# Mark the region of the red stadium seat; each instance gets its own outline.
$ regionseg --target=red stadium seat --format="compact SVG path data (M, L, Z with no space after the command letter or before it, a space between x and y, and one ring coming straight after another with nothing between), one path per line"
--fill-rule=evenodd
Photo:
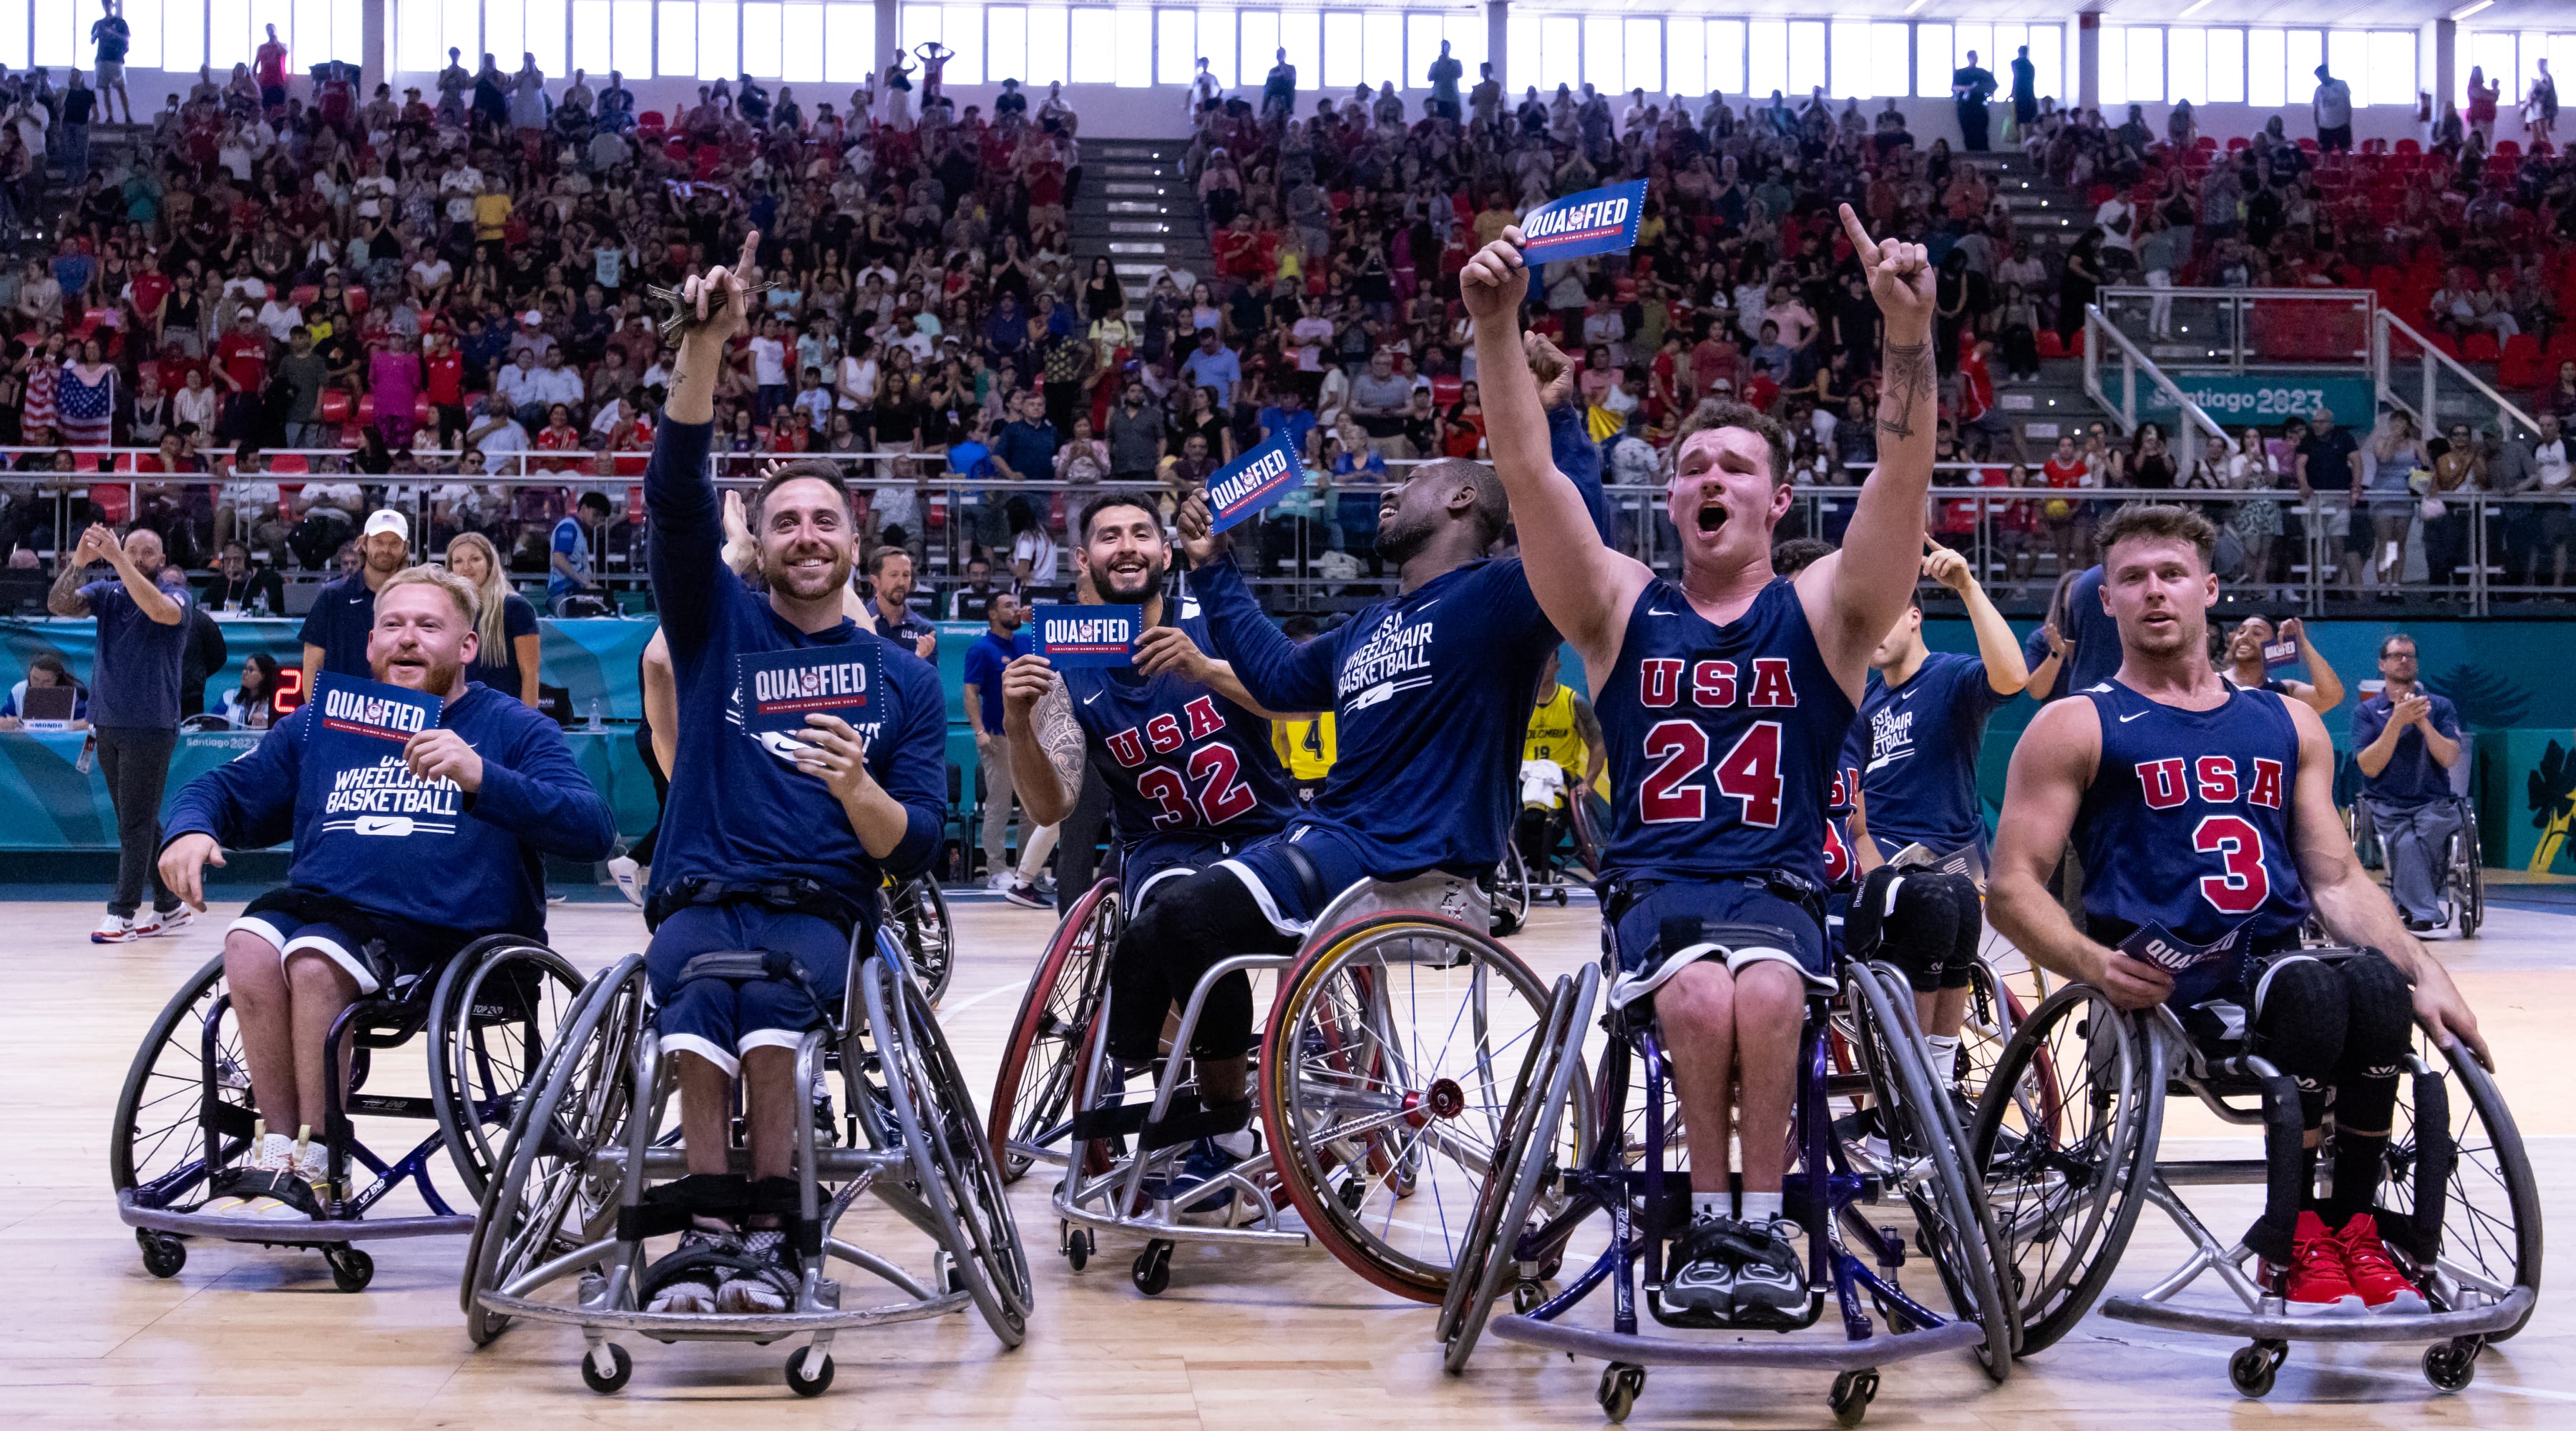
M2418 141L2412 138L2400 138L2395 142L2393 152L2398 155L2405 156L2416 156L2422 154L2421 146Z
M121 525L129 521L133 514L133 489L125 483L101 482L88 487L88 498L99 510L105 522L111 525Z
M2427 336L2435 348L2455 360L2461 359L2462 351L2461 344L2448 333L2434 332Z
M318 301L320 294L319 285L307 284L298 284L290 290L289 301L299 308L309 306Z
M351 401L348 392L337 388L324 390L320 396L317 412L321 422L334 425L346 424L351 408Z
M2498 377L2501 384L2509 388L2527 388L2539 386L2544 379L2544 364L2542 350L2536 335L2522 332L2506 340L2502 347Z
M349 312L354 316L363 316L370 308L370 293L364 286L351 285L344 288L344 296Z
M2469 335L2462 341L2457 356L2464 362L2492 363L2499 361L2500 351L2494 335L2483 330Z
M361 395L358 401L356 412L356 420L360 426L371 426L375 420L375 405L373 393Z
M2058 333L2053 329L2043 329L2036 335L2036 351L2043 360L2067 357L2067 351Z
M307 456L295 453L282 453L274 456L269 463L269 471L282 474L306 474L312 470ZM281 487L281 497L292 495L288 488ZM300 491L300 483L293 490Z
M2510 139L2503 139L2495 142L2491 150L2491 156L2501 158L2518 157L2522 152L2521 147L2517 141Z

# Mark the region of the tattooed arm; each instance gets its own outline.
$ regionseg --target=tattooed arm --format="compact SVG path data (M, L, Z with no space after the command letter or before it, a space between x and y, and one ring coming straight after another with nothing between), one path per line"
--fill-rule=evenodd
M1067 687L1042 656L1028 655L1015 658L1004 671L1004 731L1015 791L1031 820L1044 825L1057 824L1069 813L1081 790L1086 740L1076 718Z
M1800 597L1825 660L1857 701L1870 653L1904 611L1918 581L1923 552L1925 500L1932 473L1937 394L1932 335L1936 291L1933 271L1921 246L1894 240L1872 241L1849 206L1842 207L1842 223L1884 319L1882 390L1877 414L1879 463L1865 482L1839 552L1812 565L1797 578Z

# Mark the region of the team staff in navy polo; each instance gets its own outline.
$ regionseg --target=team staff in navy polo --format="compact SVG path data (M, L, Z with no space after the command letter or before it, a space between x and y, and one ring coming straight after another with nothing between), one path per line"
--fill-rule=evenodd
M374 623L374 597L389 578L409 564L409 523L400 511L379 508L366 519L359 544L361 564L356 572L325 585L308 613L300 634L307 691L319 691L319 677L325 673L371 679L367 650Z
M2409 929L2420 933L2440 925L2438 866L2449 836L2461 827L2460 811L2449 773L2462 756L2461 728L2451 701L2418 685L2417 654L2413 638L2399 632L2383 638L2378 655L2384 689L2362 702L2354 715L2351 734L2355 763L2364 779L2355 801L2366 809L2384 850L2395 902Z
M162 539L150 529L136 528L120 542L109 528L95 524L86 530L49 591L48 610L56 617L96 616L98 625L88 704L100 765L117 818L119 837L118 873L106 914L92 935L95 943L117 943L171 932L193 918L151 868L160 837L159 812L179 719L181 675L193 597L183 583L165 588L158 580L165 563ZM152 877L155 908L137 918L145 875ZM83 582L92 564L103 561L114 567L114 579Z

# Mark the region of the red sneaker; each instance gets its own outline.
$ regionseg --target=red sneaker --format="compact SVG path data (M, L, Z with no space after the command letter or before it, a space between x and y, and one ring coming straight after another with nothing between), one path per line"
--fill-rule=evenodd
M2373 1214L2363 1213L2352 1216L2334 1237L2341 1249L2347 1276L2364 1300L2367 1310L2374 1313L2423 1314L2430 1309L2424 1296L2396 1265L2379 1234Z
M2285 1270L2264 1264L2265 1284L2283 1287L2289 1313L2295 1316L2353 1316L2365 1313L2365 1303L2346 1268L2343 1245L2312 1210L2300 1213L2294 1232L2292 1256Z

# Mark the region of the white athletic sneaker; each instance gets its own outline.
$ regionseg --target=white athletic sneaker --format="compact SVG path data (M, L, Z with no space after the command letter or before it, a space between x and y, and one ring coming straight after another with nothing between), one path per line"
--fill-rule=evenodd
M986 886L992 892L1006 892L1014 882L1015 876L1012 872L1005 870L991 874L988 878Z
M111 914L104 916L94 929L91 938L94 943L102 944L130 942L142 936L137 934L134 920L128 917Z
M197 916L196 910L183 904L167 912L155 912L157 927L154 931L155 935L167 936L175 933L194 922Z
M253 1144L239 1166L243 1173L272 1175L291 1171L295 1165L295 1141L285 1135L266 1132L263 1124L256 1125ZM254 1219L290 1219L303 1217L302 1212L286 1203L268 1196L242 1197L227 1196L211 1200L201 1210L209 1214Z
M293 1154L294 1171L303 1181L319 1186L328 1181L328 1153L324 1143L317 1139L309 1139L294 1147Z
M613 881L623 896L632 904L641 909L646 903L645 891L649 881L649 867L640 866L633 859L619 854L609 859L606 864Z

